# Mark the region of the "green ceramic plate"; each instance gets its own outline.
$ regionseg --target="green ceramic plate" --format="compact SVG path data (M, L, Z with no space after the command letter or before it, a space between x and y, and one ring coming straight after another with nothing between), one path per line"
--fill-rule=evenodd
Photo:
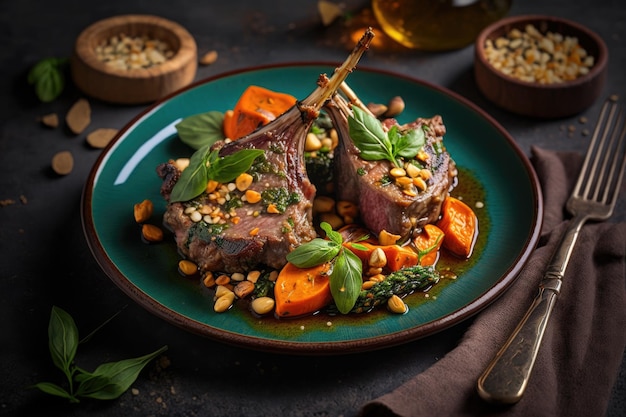
M158 244L149 245L142 242L139 228L133 218L133 204L149 198L155 203L154 224L160 225L165 204L159 193L161 181L155 173L155 166L172 158L191 156L192 150L181 143L173 127L182 117L213 110L224 111L233 107L247 85L255 84L303 98L312 90L319 73L332 73L335 64L293 64L257 68L233 72L202 81L152 106L125 127L104 151L91 172L83 195L82 210L85 233L94 256L107 275L134 300L154 314L189 331L238 346L277 352L304 354L330 354L377 349L421 338L460 322L475 314L494 300L513 282L537 242L542 215L541 191L536 176L528 160L506 131L476 106L451 92L418 80L391 73L360 68L348 77L348 83L364 102L387 102L390 97L400 94L407 104L400 121L405 122L420 116L442 115L447 128L445 142L456 163L482 187L484 204L481 214L486 231L481 230L481 248L453 282L442 286L435 297L418 302L408 301L410 308L406 315L396 315L386 312L346 317L313 316L308 318L285 320L255 318L244 308L235 308L226 313L214 313L211 293L198 282L181 277L177 270L178 255L172 238Z

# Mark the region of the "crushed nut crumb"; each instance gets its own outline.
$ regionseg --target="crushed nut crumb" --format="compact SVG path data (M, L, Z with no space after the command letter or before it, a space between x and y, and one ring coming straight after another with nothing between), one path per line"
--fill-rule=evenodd
M146 36L138 36L132 37L123 33L119 35L115 35L104 41L95 48L96 56L99 60L105 63L110 67L122 70L149 68L163 63L174 56L174 52L167 43L157 39L151 39Z
M488 62L496 69L505 74L526 82L545 84L552 84L570 81L587 74L595 63L595 59L580 45L577 38L553 32L541 33L534 25L530 24L525 27L524 31L514 28L505 35L494 40L488 39L485 45L485 56Z

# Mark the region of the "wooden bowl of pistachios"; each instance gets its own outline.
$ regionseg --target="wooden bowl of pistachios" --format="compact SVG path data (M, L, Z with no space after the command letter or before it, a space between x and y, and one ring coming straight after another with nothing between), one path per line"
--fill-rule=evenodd
M161 17L150 15L121 15L101 20L89 26L77 38L71 60L71 74L75 85L87 95L103 101L118 104L144 104L156 101L191 83L195 77L197 69L197 48L194 38L186 29L177 23Z

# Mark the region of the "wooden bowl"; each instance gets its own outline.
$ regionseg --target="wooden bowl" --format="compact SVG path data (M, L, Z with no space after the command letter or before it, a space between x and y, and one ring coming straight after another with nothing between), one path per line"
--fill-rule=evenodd
M475 80L480 90L490 101L507 110L519 114L544 119L569 117L579 113L591 106L602 92L605 83L607 72L608 50L602 38L587 28L577 23L557 17L531 15L529 16L515 16L503 19L485 28L479 35L475 44ZM548 31L566 36L576 37L580 46L586 50L587 54L594 57L594 63L587 74L579 76L573 80L554 83L543 84L539 82L524 81L512 75L508 75L497 69L487 60L485 46L488 39L493 41L508 34L515 28L523 32L529 23L545 35Z
M195 78L197 67L197 47L195 41L188 31L178 24L160 17L149 15L123 15L109 18L99 21L85 29L76 40L74 52L71 59L71 72L74 83L86 94L94 98L117 104L140 104L153 102L191 83ZM99 59L96 53L96 47L121 34L131 37L145 36L149 39L165 42L173 53L171 57L162 63L145 68L121 69L112 67Z

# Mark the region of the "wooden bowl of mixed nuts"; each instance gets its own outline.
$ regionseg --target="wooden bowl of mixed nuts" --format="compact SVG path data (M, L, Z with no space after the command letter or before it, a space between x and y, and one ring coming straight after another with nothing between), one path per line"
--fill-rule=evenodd
M500 20L486 28L479 34L475 44L475 79L480 90L488 99L506 110L523 115L540 118L560 118L576 115L592 105L601 93L606 79L608 55L608 50L602 38L584 26L569 20L548 16L515 16Z
M177 23L157 16L147 15L125 15L108 18L97 22L86 28L77 38L71 62L71 70L74 83L87 95L108 102L120 104L140 104L153 102L191 83L195 78L197 67L197 47L195 41L189 32Z

